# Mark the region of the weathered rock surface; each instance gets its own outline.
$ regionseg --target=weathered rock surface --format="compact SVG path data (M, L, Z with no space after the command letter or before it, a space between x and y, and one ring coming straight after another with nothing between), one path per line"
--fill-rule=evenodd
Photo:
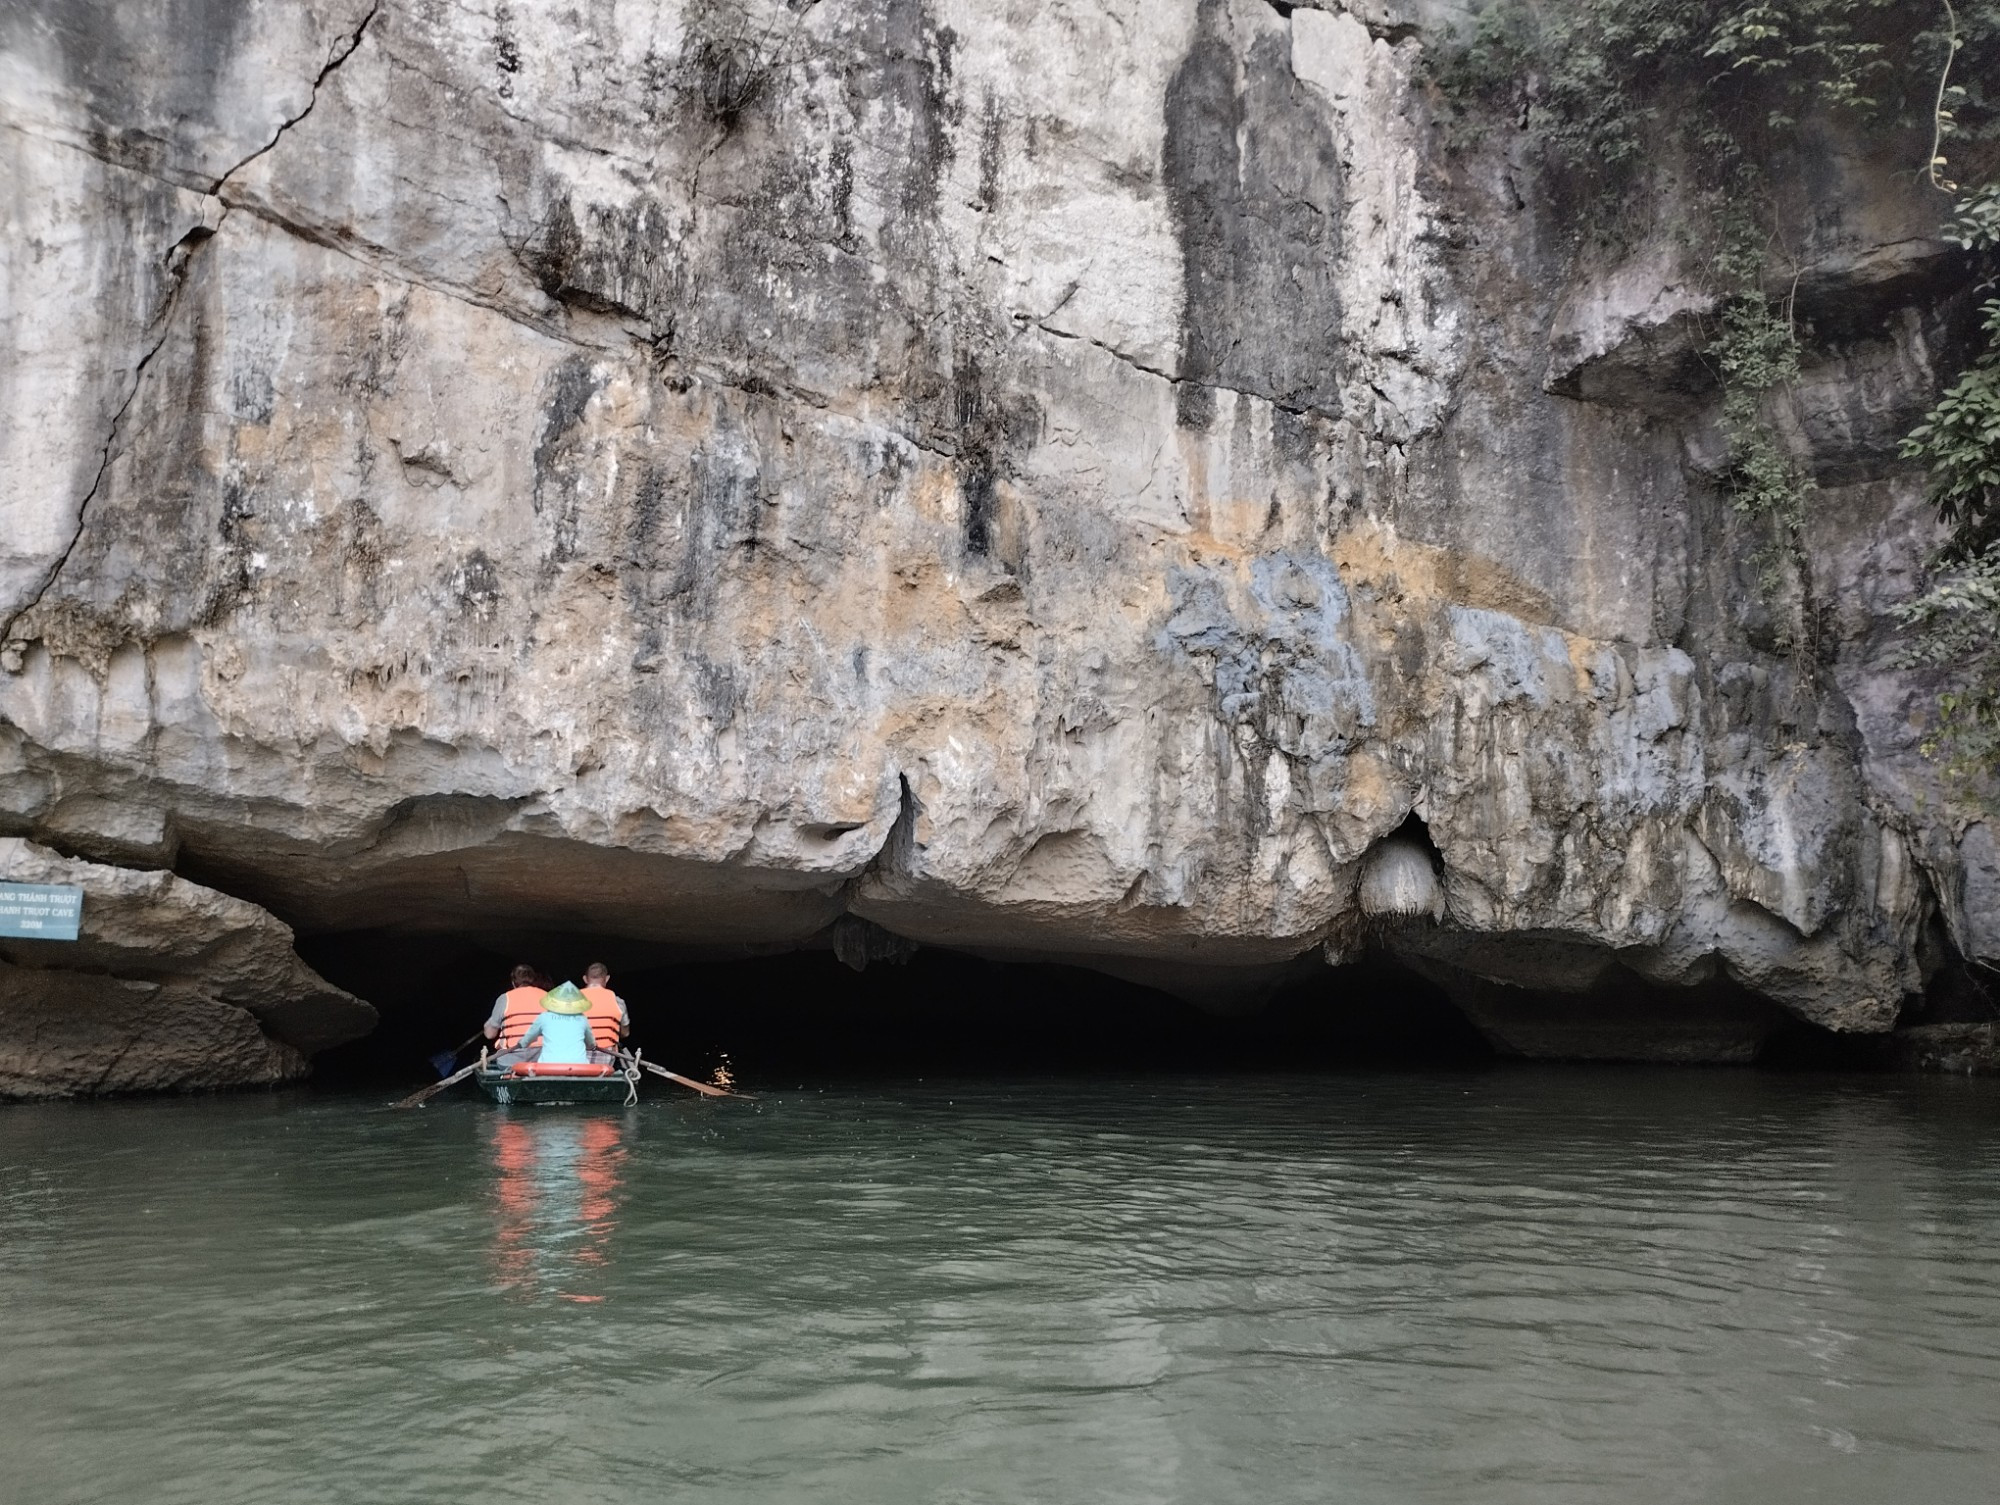
M161 871L138 871L62 857L19 838L0 838L0 882L79 885L86 893L76 942L0 938L0 1096L57 1096L91 1092L174 1090L273 1083L304 1074L309 1053L364 1035L376 1022L372 1007L318 978L293 952L291 930L258 906Z
M1836 1030L1885 1031L1924 982L1923 937L2000 962L2000 870L1989 825L1952 816L1916 746L1927 685L1895 667L1889 609L1912 593L1935 530L1893 445L1933 383L1949 324L1934 217L1897 162L1828 142L1795 218L1801 309L1821 323L1783 425L1821 481L1804 565L1813 647L1795 652L1756 585L1758 540L1723 499L1694 289L1665 224L1613 257L1578 243L1502 124L1457 152L1436 131L1418 69L1445 7L1227 0L439 5L373 0L190 12L64 0L0 19L10 230L0 253L7 495L0 502L0 821L68 854L188 872L311 929L541 925L707 946L825 943L844 916L917 942L1091 962L1222 1006L1341 949L1365 855L1416 814L1442 862L1443 921L1397 930L1389 945L1463 986L1561 993L1586 1012L1615 970L1711 1021L1722 984Z
M1916 1070L1965 1075L2000 1075L2000 1024L1986 1023L1923 1025L1896 1032L1893 1043L1900 1064Z
M0 963L0 1021L7 1031L0 1045L0 1099L38 1099L135 1092L190 1091L276 1085L303 1077L310 1067L303 1053L264 1034L250 1013L189 988L52 970L24 971Z

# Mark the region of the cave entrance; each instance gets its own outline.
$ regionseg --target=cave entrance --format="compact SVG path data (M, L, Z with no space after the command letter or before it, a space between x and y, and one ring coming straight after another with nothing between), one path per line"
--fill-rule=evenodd
M382 1022L370 1036L319 1056L316 1077L329 1084L420 1080L431 1056L477 1031L517 960L578 980L588 961L604 960L634 1014L633 1040L651 1057L689 1075L705 1076L724 1060L748 1088L856 1078L1192 1071L1241 1071L1472 1065L1490 1058L1490 1048L1439 989L1386 957L1325 971L1283 989L1256 1015L1219 1019L1167 994L1076 966L998 962L938 948L921 948L901 964L874 962L857 971L826 948L722 960L583 933L458 939L380 930L300 936L299 952L321 975L375 1004Z

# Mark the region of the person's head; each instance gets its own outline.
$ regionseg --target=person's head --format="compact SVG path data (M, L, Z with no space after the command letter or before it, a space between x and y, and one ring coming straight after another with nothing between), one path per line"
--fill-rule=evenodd
M601 962L593 962L586 967L584 974L585 986L607 986L611 975L606 965Z
M511 987L517 988L538 986L538 973L534 967L524 963L513 967L510 978Z

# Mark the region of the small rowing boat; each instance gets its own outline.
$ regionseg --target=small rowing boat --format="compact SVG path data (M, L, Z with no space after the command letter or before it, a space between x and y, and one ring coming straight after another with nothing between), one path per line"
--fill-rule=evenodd
M498 1104L544 1104L619 1103L627 1107L637 1103L642 1073L651 1073L708 1097L754 1101L754 1095L737 1092L730 1087L691 1079L640 1058L639 1051L619 1052L614 1063L586 1064L527 1062L503 1066L482 1051L478 1060L390 1105L394 1109L411 1109L425 1104L440 1093L472 1077L484 1092Z
M642 1069L636 1057L627 1056L616 1064L561 1064L526 1061L503 1067L486 1060L471 1074L478 1085L494 1102L502 1105L615 1104L630 1106L637 1102Z

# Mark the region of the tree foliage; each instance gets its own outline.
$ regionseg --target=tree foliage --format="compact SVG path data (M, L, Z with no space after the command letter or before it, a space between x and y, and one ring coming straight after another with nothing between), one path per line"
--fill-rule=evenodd
M1984 347L1903 442L1902 454L1926 466L1929 499L1952 530L1951 540L1937 561L1937 577L1930 589L1898 614L1913 633L1905 663L1942 671L1953 686L1939 697L1937 722L1924 747L1962 794L1989 790L2000 773L2000 298L1990 298L1980 307ZM1967 195L1952 232L1963 248L1989 256L2000 248L2000 190L1990 184Z
M1469 37L1440 66L1439 82L1449 96L1503 99L1515 106L1514 116L1552 161L1609 177L1641 161L1668 136L1701 149L1689 157L1725 188L1741 157L1753 156L1815 112L1836 112L1877 127L1929 126L1936 108L1944 108L1958 142L2000 140L2000 0L1961 0L1948 12L1941 0L1786 0L1746 6L1738 0L1496 0L1482 10ZM1938 100L1936 87L1955 35L1960 45L1947 100Z

